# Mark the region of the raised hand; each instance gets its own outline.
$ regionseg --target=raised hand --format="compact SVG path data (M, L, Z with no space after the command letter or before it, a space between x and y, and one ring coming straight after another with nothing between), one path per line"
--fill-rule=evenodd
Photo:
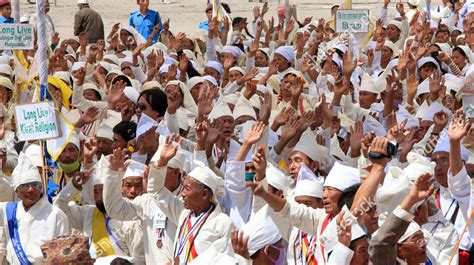
M265 124L268 125L269 119L271 114L272 102L272 97L270 93L265 93L262 101L262 98L258 98L260 99L260 106L259 117L259 121L261 121Z
M351 228L352 230L352 224L350 220L345 220L344 216L344 212L340 212L337 218L337 229L338 241L342 244L348 247L351 242L351 237L352 233Z
M369 152L373 152L381 154L384 156L387 156L388 144L388 139L384 137L376 137L372 142L370 146ZM373 162L372 163L380 165L384 168L388 162L388 157L384 157L380 159L375 159L369 158Z
M465 112L461 109L460 108L453 116L451 123L449 124L448 131L448 135L451 142L460 142L467 134L468 133L471 126L469 122L466 118Z
M256 181L261 181L265 176L266 171L267 163L265 152L265 146L263 145L258 147L257 151L254 155L252 160L256 171Z
M299 118L300 117L294 116L290 118L282 129L281 138L288 139L290 139L296 136L298 128L301 127L302 123Z
M272 126L272 130L276 132L279 128L289 121L290 118L293 117L296 111L296 110L290 107L284 107L280 112L275 118L273 121Z
M198 113L201 115L208 115L212 110L212 104L213 100L206 91L201 91L203 92L199 95L198 102Z
M245 83L246 82L251 80L257 76L259 72L258 68L252 68L251 70L245 73L242 77L237 80L237 84L241 85Z
M160 167L166 166L171 159L175 156L179 147L179 144L173 143L172 136L167 136L165 142L161 148L160 157L157 163L157 166Z
M228 69L227 70L231 68L234 64L234 56L233 58L232 54L223 54L224 59L224 63L223 65L224 69Z
M362 143L361 140L363 137L363 122L359 120L355 122L354 127L350 126L350 143L352 155L352 157L357 157L360 155L360 151Z
M441 72L439 71L434 71L429 77L429 83L430 93L438 96L440 95L438 95L442 88L444 84L443 78Z
M198 142L202 144L205 144L209 134L209 121L205 119L203 121L196 123L195 128L195 134L196 142Z
M263 132L265 128L265 124L263 122L259 122L255 124L252 127L247 133L244 138L244 143L251 145L255 144L256 143L261 139Z
M441 133L447 124L448 122L449 117L448 116L444 111L440 111L434 114L433 120L435 125L433 131L433 132L437 133Z
M113 151L113 155L110 157L110 161L109 168L114 171L116 171L123 170L124 168L126 157L126 150L121 148L118 148Z
M234 252L240 255L246 259L249 260L251 259L250 256L248 248L248 240L249 240L248 236L244 235L243 231L239 231L235 230L231 232L231 241Z
M432 185L433 184L435 180L430 173L424 173L418 177L411 189L409 196L415 203L426 199L432 195L434 191L434 189Z
M207 141L208 139L208 143L212 144L216 143L219 138L223 136L222 133L219 132L220 122L217 120L213 120L210 124Z
M84 163L87 164L92 163L92 161L95 154L96 156L97 150L97 141L96 136L89 141L85 141L83 145L84 159Z
M93 107L90 107L85 111L80 114L80 120L85 124L90 124L94 122L98 118L99 110L97 107L91 106Z
M126 83L121 80L112 85L111 89L109 91L108 96L108 100L109 102L114 104L118 102L121 98L123 94L124 88L125 90Z
M179 69L181 73L181 74L185 74L188 68L189 62L189 58L184 54L183 54L180 59L179 62Z

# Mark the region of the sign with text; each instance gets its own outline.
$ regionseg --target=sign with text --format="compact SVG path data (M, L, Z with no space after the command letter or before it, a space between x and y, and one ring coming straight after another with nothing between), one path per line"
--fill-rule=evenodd
M345 32L359 33L360 32L369 32L369 9L339 9L336 14L335 22L336 26L336 32L340 33Z
M12 49L21 50L28 50L33 49L34 45L34 30L32 25L24 24L0 24L0 49L5 50L14 50Z
M17 130L17 135L20 141L24 141L55 138L59 136L58 124L53 102L41 102L29 104L19 105L15 106L15 114Z

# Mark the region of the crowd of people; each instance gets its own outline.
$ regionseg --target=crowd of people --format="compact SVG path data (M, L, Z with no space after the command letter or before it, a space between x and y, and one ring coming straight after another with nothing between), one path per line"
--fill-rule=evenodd
M36 102L40 93L37 42L33 50L3 50L0 60L0 264L295 264L474 264L474 222L472 216L474 196L471 179L474 175L474 55L474 1L442 0L440 6L423 7L415 0L394 3L385 0L381 12L368 18L369 32L336 32L337 4L331 7L331 19L322 19L322 12L306 18L296 18L297 6L272 10L266 4L256 4L250 17L232 17L232 5L202 5L204 22L189 26L186 32L173 32L173 18L162 19L157 11L149 10L149 0L137 0L138 11L131 13L128 25L117 23L106 36L101 15L87 0L79 0L74 22L74 37L58 35L53 18L49 16L49 1L44 0L45 18L24 14L19 22L45 26L48 54L47 100L53 102L60 122L74 128L57 157L51 154L44 141L18 141L15 105ZM11 2L0 0L0 23L13 23Z

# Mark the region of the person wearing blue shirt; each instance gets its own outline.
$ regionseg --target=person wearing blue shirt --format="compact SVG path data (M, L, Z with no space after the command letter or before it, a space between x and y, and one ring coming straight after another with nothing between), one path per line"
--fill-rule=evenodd
M163 25L159 13L155 11L148 9L149 5L149 0L137 0L137 4L139 5L139 10L131 14L129 25L134 28L147 40L151 35L155 26L159 24L160 26L160 34L164 26ZM159 33L153 38L153 43L156 43L158 41Z
M12 12L11 5L9 0L0 0L0 9L1 13L0 20L0 24L12 24L14 23L14 19L15 18L11 17Z

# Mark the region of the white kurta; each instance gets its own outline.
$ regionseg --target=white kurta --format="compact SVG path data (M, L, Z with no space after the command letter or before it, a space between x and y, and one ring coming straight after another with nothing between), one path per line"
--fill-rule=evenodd
M143 235L140 223L137 221L126 221L124 222L111 218L108 223L110 230L113 235L109 234L109 238L116 255L130 257L129 260L135 264L144 264L143 247L141 240ZM75 188L71 181L69 182L57 196L54 203L57 207L64 211L68 218L71 229L77 230L87 237L92 238L93 215L96 208L94 205L87 205L81 206L71 202L75 196L79 194L80 191ZM90 253L93 258L97 258L97 256L95 247L91 240L90 249Z
M173 246L176 230L176 224L167 220L162 241L162 246L160 249L157 245L158 238L155 226L156 220L158 218L157 213L161 212L155 198L149 193L142 194L131 201L125 198L121 194L121 188L123 172L109 171L107 173L103 196L105 206L107 211L111 217L120 220L131 220L136 219L140 220L143 230L143 242L146 264L166 264L173 261ZM166 172L166 166L158 169L151 167L150 176L157 176L162 178L164 183ZM153 178L150 177L149 181L153 182Z
M49 203L47 197L44 196L26 212L22 202L18 202L18 206L16 216L18 223L18 230L21 244L26 255L29 261L35 264L43 264L43 257L40 246L46 242L56 237L69 234L69 226L67 216L59 209ZM0 203L0 215L1 225L5 227L4 239L7 243L7 247L6 251L7 261L11 264L20 264L20 263L12 246L8 229L6 211L6 203Z
M429 238L426 249L427 249L427 254L429 259L433 265L449 264L450 259L453 252L456 244L459 238L457 231L454 227L449 221L445 219L441 211L439 211L433 216L428 216L428 222L422 226L424 234L428 234ZM456 254L453 259L452 264L458 264L458 255Z
M215 246L218 252L225 253L232 253L232 247L230 243L231 232L234 228L234 225L228 216L223 213L219 205L216 205L215 209L209 215L205 221L201 226L198 233L194 235L194 247L198 255L203 252L211 246ZM152 194L157 199L159 207L172 223L177 224L178 228L182 226L190 213L190 210L184 208L184 204L180 199L165 188L163 188L159 191ZM177 233L174 242L174 250L176 250L179 239ZM180 260L180 264L185 264L187 261L182 258Z

